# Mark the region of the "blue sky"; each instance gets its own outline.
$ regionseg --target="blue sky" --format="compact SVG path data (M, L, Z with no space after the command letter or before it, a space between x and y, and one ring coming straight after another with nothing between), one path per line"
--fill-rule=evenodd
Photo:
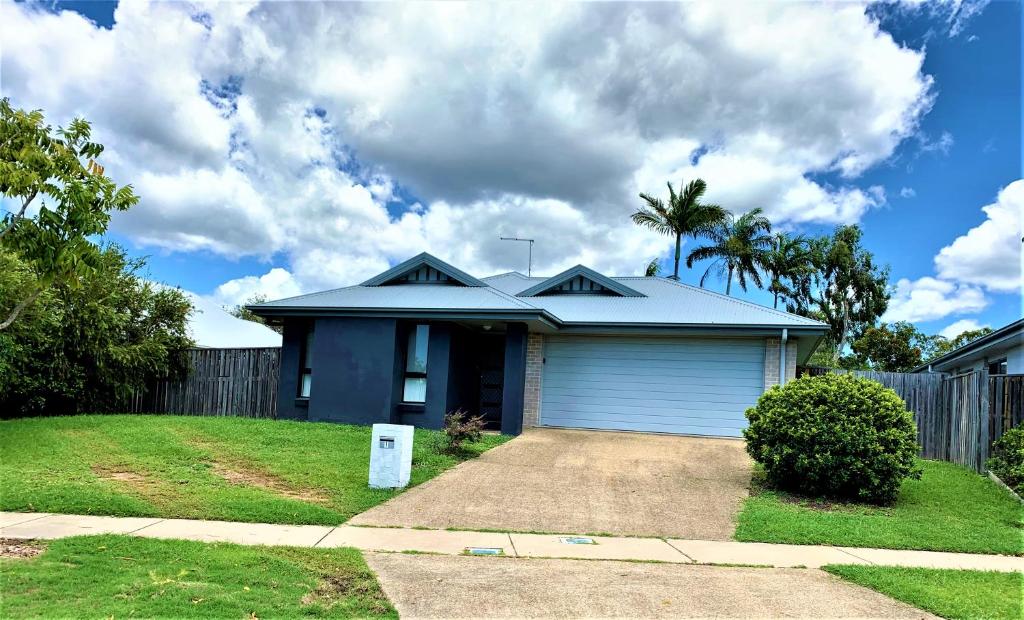
M466 32L426 41L448 64L439 68L422 59L419 40L377 48L342 24L370 18L398 30L418 8L289 3L244 11L221 6L196 11L170 2L115 11L116 2L61 2L19 6L24 28L65 29L66 37L34 55L6 58L4 94L24 106L89 117L113 154L109 170L136 185L144 199L136 214L115 221L110 238L149 258L151 276L227 304L253 292L281 295L350 283L427 248L474 273L525 267L525 247L497 242L497 234L538 237L535 269L548 274L581 260L610 273L633 274L657 254L669 270L669 243L632 230L627 218L638 190L659 192L665 181L696 173L708 177L713 198L738 211L761 205L786 229L821 235L840 222L858 222L865 230L865 244L890 270L898 291L890 317L911 319L929 333L957 324L999 326L1022 316L1019 287L986 275L984 265L1016 264L1019 282L1019 248L987 239L1003 220L981 210L1021 177L1021 3L942 2L925 9L899 4L857 6L787 5L786 22L758 30L775 16L722 20L723 44L672 49L678 39L700 40L700 28L719 19L710 5L561 7L550 15L529 16L508 7L450 7L440 34L465 25ZM71 53L78 38L91 42L77 50L121 50L103 58L124 79L95 101L79 101L72 70L59 66L46 94L19 77ZM681 84L677 101L668 83L652 88L645 78L678 75L670 65L690 53L688 68L709 65L701 84ZM635 45L614 58L602 41L634 41L627 27L640 29L666 49ZM334 26L326 43L300 30L305 20ZM967 264L961 255L977 246L1002 248ZM1020 214L1015 193L1007 190L997 208ZM806 23L806 43L783 29ZM437 10L420 17L425 40ZM762 41L764 49L749 55L745 39ZM751 290L748 298L770 304L767 294ZM91 19L46 22L45 15ZM683 279L696 283L702 271L693 269ZM123 101L137 93L141 100L131 108ZM523 32L543 42L538 51ZM158 84L147 73L167 73Z

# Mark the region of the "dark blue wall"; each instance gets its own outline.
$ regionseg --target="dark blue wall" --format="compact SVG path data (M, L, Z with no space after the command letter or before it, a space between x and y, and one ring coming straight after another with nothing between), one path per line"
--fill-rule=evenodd
M521 434L524 403L527 350L527 325L522 323L508 323L506 330L506 339L504 369L504 380L502 400L502 416L501 433L506 434L516 435Z
M282 342L277 418L282 419L303 420L307 419L307 402L303 399L298 399L299 362L301 346L308 325L306 321L289 320L284 323Z
M381 318L317 318L315 328L312 357L313 380L309 405L309 420L338 422L354 424L388 423L392 421L394 384L397 346L397 323L395 319Z

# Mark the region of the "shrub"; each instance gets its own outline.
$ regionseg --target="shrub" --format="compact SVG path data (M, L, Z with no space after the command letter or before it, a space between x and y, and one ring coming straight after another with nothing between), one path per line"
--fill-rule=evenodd
M1016 491L1018 495L1024 496L1024 427L1020 426L1007 432L993 444L992 456L988 459L986 466L1007 485Z
M482 416L471 416L461 409L446 414L445 419L443 433L445 440L444 450L450 453L461 451L465 442L475 442L480 440L484 429L485 421Z
M775 487L808 495L890 504L895 499L903 480L908 477L919 478L921 473L914 462L918 451L916 426L902 399L893 391L874 381L848 375L828 374L796 379L781 387L774 387L761 396L757 405L745 412L750 424L744 432L748 453L763 466L769 483Z

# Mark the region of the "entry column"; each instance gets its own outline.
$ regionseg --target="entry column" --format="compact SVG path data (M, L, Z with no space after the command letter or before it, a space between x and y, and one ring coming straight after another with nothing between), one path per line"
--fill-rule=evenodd
M504 366L504 381L502 397L502 407L501 430L502 434L519 435L522 430L526 373L527 346L528 329L526 323L508 323L506 329L506 336Z

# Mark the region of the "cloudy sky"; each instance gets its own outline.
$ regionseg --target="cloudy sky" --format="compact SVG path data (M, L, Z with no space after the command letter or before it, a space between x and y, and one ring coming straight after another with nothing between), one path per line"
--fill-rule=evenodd
M445 4L90 2L0 3L0 91L20 107L43 109L54 125L84 115L107 148L102 162L117 181L134 185L142 203L114 220L110 238L150 259L152 277L228 305L258 292L274 297L355 283L425 249L477 275L526 268L526 248L498 236L535 237L534 272L550 274L580 262L613 275L635 275L653 257L669 259L671 240L636 228L628 221L640 191L663 194L665 182L704 177L711 199L737 212L762 206L779 228L818 235L841 223L861 223L866 245L891 267L895 294L886 320L911 320L934 333L1009 322L1021 316L1021 16L1020 2L915 3ZM747 297L764 303L767 294L751 291ZM695 283L702 269L684 275Z

